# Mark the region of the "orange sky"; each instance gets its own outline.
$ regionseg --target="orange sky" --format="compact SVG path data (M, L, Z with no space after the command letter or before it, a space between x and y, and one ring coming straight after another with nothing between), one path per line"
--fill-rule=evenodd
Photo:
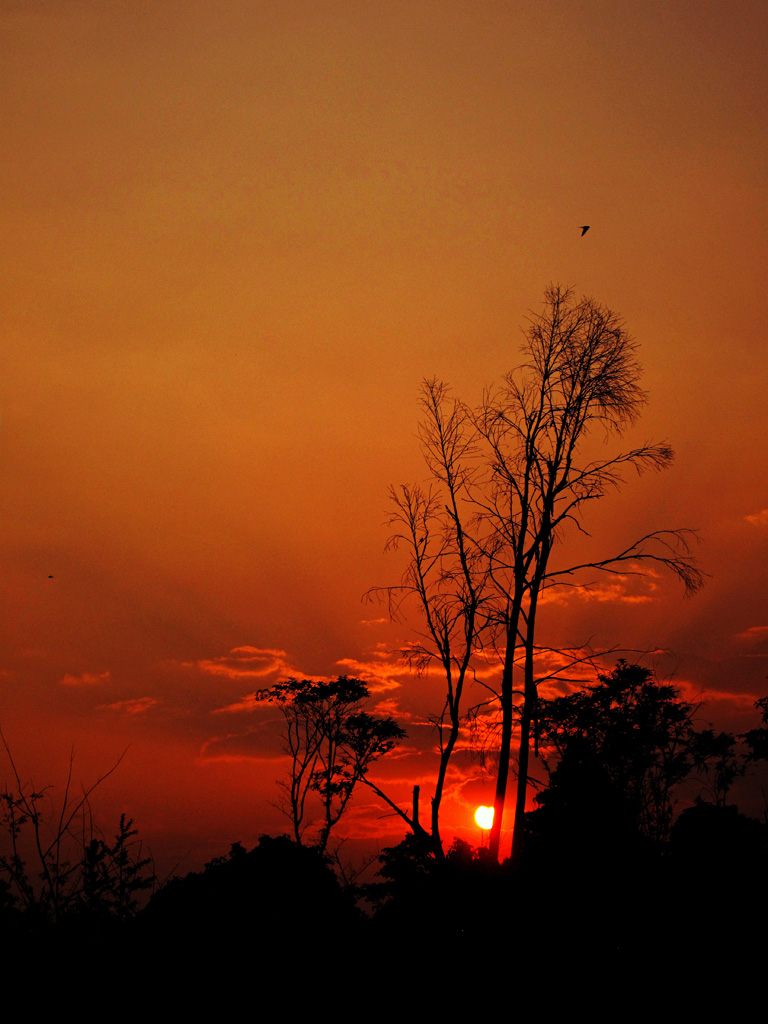
M699 527L703 568L713 576L701 595L683 602L679 587L660 578L631 604L621 592L552 607L543 621L547 642L664 650L653 663L695 693L714 694L707 712L721 724L744 727L753 698L766 692L768 489L766 485L766 161L768 8L762 0L551 0L262 0L72 0L0 0L3 246L0 393L0 571L2 578L0 721L25 777L58 782L74 743L79 773L88 781L131 744L126 760L101 793L108 814L129 811L153 847L196 862L284 825L274 808L278 747L269 711L223 710L285 674L361 673L409 728L408 755L389 764L403 794L434 771L423 716L435 708L436 687L412 681L381 654L410 639L406 623L392 628L360 597L371 585L395 582L403 565L384 551L388 485L425 478L415 437L419 381L436 374L470 402L516 363L521 325L551 280L574 286L620 312L640 344L650 402L635 439L669 439L678 455L671 471L630 483L589 520L602 552L657 527ZM359 803L348 830L359 835L396 825ZM483 781L469 785L445 813L462 829L464 805L490 796Z

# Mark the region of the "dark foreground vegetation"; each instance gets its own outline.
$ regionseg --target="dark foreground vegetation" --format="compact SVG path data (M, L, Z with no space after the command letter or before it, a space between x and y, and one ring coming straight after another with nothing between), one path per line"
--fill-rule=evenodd
M500 983L524 977L529 995L557 981L561 998L575 998L570 985L616 996L645 979L644 995L662 976L682 978L736 971L743 982L762 975L766 951L768 824L742 814L728 799L730 785L768 753L768 698L757 703L763 723L740 737L692 728L692 709L673 688L657 683L646 670L620 662L615 671L579 693L542 703L537 722L538 743L548 759L549 781L525 819L523 855L498 865L488 853L458 840L439 858L426 838L415 833L382 852L374 882L345 884L322 848L284 836L263 836L251 851L237 843L202 869L157 887L131 822L123 818L113 841L88 837L77 858L65 858L62 836L26 863L19 844L26 829L40 840L42 794L5 790L2 822L11 851L0 858L0 923L5 961L15 978L55 977L65 987L86 976L91 993L112 994L121 988L176 1006L212 1005L229 993L267 986L295 1006L308 1007L325 990L336 1000L355 1001L387 979L390 993L419 979L463 994L484 979ZM675 817L673 799L676 785L699 777L703 795ZM83 804L76 802L62 818L70 829Z

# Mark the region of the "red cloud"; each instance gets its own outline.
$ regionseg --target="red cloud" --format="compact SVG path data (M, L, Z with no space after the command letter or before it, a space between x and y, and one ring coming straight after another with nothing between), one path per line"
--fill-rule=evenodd
M81 673L77 675L69 674L65 674L60 681L60 685L77 687L80 686L96 686L106 683L110 677L110 672L106 671L101 673Z
M99 710L108 710L127 715L134 715L143 713L147 711L152 707L161 703L158 699L147 697L129 699L101 705L97 706Z
M764 508L759 512L755 514L745 516L745 520L751 524L760 527L768 527L768 508Z

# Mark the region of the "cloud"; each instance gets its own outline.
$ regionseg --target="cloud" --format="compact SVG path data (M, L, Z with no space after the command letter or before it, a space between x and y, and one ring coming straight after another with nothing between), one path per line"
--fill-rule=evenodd
M185 667L193 667L208 675L220 676L233 681L255 680L264 681L266 685L247 693L236 701L225 706L213 709L212 714L228 713L255 712L260 706L259 691L269 688L270 682L292 678L305 679L317 682L327 681L327 677L308 674L295 667L290 661L286 652L282 650L243 645L234 648L226 655L210 659L203 659L193 663L185 663ZM268 681L269 676L275 677Z
M295 667L284 650L244 646L231 649L227 655L183 664L188 668L193 668L208 675L219 676L234 681L258 680L257 688L247 693L233 703L214 709L213 713L255 712L260 706L259 693L273 682L291 678L306 679L317 682L326 682L331 677L306 673ZM381 643L370 654L371 661L348 658L337 660L342 674L353 676L367 683L372 694L393 690L412 680L413 674L396 653L390 651Z
M222 713L253 712L259 707L259 698L258 693L261 691L255 691L245 695L239 700L228 705L213 709L211 713L216 714Z
M749 658L764 658L768 657L768 626L752 626L736 635L736 639L741 641L750 649L744 652L742 656Z
M403 714L394 698L389 698L379 702L375 705L374 712L377 714L395 717Z
M413 679L413 672L402 661L397 652L390 652L379 649L371 652L373 660L362 660L354 658L346 658L340 659L335 663L344 669L345 673L361 680L367 684L371 693L380 693L400 688L405 683Z
M98 705L98 710L108 710L127 715L135 715L144 713L154 706L160 703L159 699L148 697L140 697L142 698L129 699L106 704Z
M185 667L193 667L208 675L222 676L230 680L249 679L262 679L273 674L282 678L303 678L320 681L326 678L306 674L291 664L285 651L277 649L255 647L247 645L231 648L228 654L210 659L203 659L190 663L183 663Z
M197 757L198 762L259 763L277 768L283 762L288 765L288 757L276 748L274 754L264 752L264 736L251 731L242 734L226 734L214 736L204 742Z
M652 602L659 586L653 581L658 577L656 573L644 568L640 574L615 575L605 582L572 586L560 585L546 589L540 597L540 603L564 605L572 600L578 600L586 602L635 604ZM644 586L646 593L637 592L638 586Z
M768 527L768 508L764 508L759 512L755 514L745 516L745 520L751 524L758 527Z
M379 715L394 718L402 727L407 727L406 731L414 727L425 727L433 731L436 725L431 718L418 712L405 709L399 706L395 700L388 699L377 703L371 710L372 715ZM397 749L402 749L399 745Z
M754 642L768 637L768 626L752 626L737 635L737 639Z
M695 703L705 701L707 713L711 704L716 702L729 705L736 710L750 709L754 707L755 695L748 693L735 693L718 690L707 687L703 689L699 686L689 681L679 681L675 680L674 684L680 691L685 700Z
M101 673L80 673L79 675L65 674L60 681L61 685L74 687L89 686L96 686L101 685L109 681L110 677L110 672L106 671Z

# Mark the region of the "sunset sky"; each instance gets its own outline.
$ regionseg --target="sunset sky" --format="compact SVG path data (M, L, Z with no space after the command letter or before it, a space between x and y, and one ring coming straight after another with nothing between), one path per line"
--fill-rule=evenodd
M3 248L0 395L0 723L23 778L60 784L73 746L76 778L91 781L130 748L98 797L106 828L125 809L160 858L187 867L288 824L273 806L282 769L275 709L255 706L250 694L286 676L359 675L409 733L403 752L380 773L400 800L419 782L427 801L435 764L426 716L439 710L439 683L413 679L392 654L413 636L408 622L389 625L384 607L360 601L368 587L397 582L404 562L385 549L388 486L426 480L417 437L419 382L436 375L472 404L518 362L522 327L551 281L571 286L619 311L639 345L650 403L625 445L667 439L677 451L671 470L636 479L590 513L595 549L608 553L654 528L700 529L699 560L711 579L693 599L664 576L550 604L541 622L545 642L658 652L643 659L705 705L701 718L735 730L757 723L751 702L768 692L768 475L766 378L768 6L763 0L130 0L0 0ZM466 755L457 760L445 829L477 842L474 807L492 801L492 784ZM355 838L402 836L403 827L367 796L356 803L344 832Z

